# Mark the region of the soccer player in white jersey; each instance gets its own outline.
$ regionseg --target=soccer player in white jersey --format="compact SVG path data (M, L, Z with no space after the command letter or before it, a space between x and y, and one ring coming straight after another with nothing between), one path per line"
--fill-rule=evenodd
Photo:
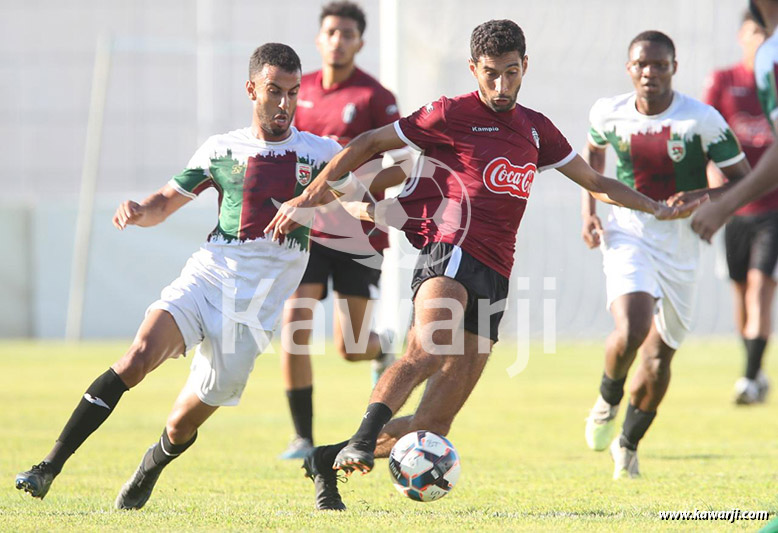
M222 405L237 405L257 355L265 349L280 319L283 304L299 283L307 263L308 228L302 226L280 243L265 237L263 229L274 216L277 204L298 196L340 148L337 142L291 128L301 76L300 60L294 50L284 44L268 43L258 48L251 57L246 92L253 106L251 126L209 138L197 151L184 171L143 202L126 201L119 206L112 221L120 231L131 225L146 227L157 225L204 190L214 186L219 192L219 221L205 244L189 259L179 277L163 290L160 298L150 306L129 350L89 386L49 454L38 464L16 476L15 486L42 500L66 461L113 411L122 395L168 358L176 358L196 347L188 381L175 402L160 439L148 449L134 475L122 488L114 504L121 509L139 509L146 503L163 468L195 442L199 426Z
M614 478L639 476L637 446L653 420L670 381L670 365L674 354L692 327L695 290L700 243L686 220L660 221L628 208L614 206L604 226L596 215L596 200L583 190L582 201L583 237L589 247L601 246L606 280L607 304L616 326L606 341L604 372L601 379L599 396L587 420L585 436L589 447L599 452L609 446L615 463ZM706 165L712 160L731 181L744 176L750 168L737 140L725 121L715 109L672 89L672 78L677 68L674 44L668 36L655 30L637 35L629 45L627 68L635 89L630 93L598 100L591 109L586 159L595 170L604 171L606 149L609 144L617 154L617 179L655 200L672 204L683 203L707 195L714 197L729 185L717 190L707 188ZM630 395L622 433L612 441L627 374L639 350L642 357L630 385Z

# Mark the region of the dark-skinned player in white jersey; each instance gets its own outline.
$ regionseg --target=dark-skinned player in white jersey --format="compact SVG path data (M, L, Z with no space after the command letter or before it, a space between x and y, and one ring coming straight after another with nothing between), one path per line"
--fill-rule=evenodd
M303 465L315 484L317 509L345 510L337 488L336 470L370 472L376 457L386 457L398 438L413 430L424 429L445 435L480 377L497 336L497 327L504 311L517 231L537 171L553 167L606 202L628 206L663 219L688 216L698 203L693 202L683 207L668 207L592 170L575 152L548 118L517 103L517 95L528 66L523 31L511 20L493 20L477 26L472 33L469 67L478 85L478 91L453 98L443 97L391 125L360 135L329 163L305 195L286 203L268 227L279 237L296 227L302 210L326 202L328 180L355 168L376 153L406 146L423 150L423 158L439 162L429 182L440 187L423 186L421 179L399 199L410 218L441 205L439 190L446 191L445 206L465 206L469 211L469 230L446 231L429 221L419 224L412 221L402 227L411 242L421 249L411 285L414 290L414 318L405 355L384 373L375 388L358 431L347 442L317 447ZM414 414L391 420L412 391L426 379L427 387ZM367 215L381 220L382 203L366 208ZM441 299L456 305L440 308L432 306ZM451 321L455 327L437 329L444 322Z
M669 386L673 356L693 326L700 243L687 220L659 221L636 210L613 207L604 226L597 215L594 198L584 191L582 195L583 237L590 247L601 246L606 280L607 304L616 325L605 344L605 363L598 397L587 420L585 435L589 448L599 452L609 447L615 464L614 479L640 476L637 455L637 446L648 429ZM709 162L714 164L732 181L748 174L750 166L734 134L722 116L712 107L672 89L672 79L677 69L674 44L668 36L658 31L646 31L636 36L628 46L627 71L635 88L633 92L598 100L591 109L588 142L585 157L595 170L604 171L606 148L611 145L617 156L617 176L619 180L657 201L684 202L705 196L714 197L723 193L731 184L714 189L708 188L706 169ZM614 440L616 421L628 372L639 349L641 358L630 384L630 395L622 433Z

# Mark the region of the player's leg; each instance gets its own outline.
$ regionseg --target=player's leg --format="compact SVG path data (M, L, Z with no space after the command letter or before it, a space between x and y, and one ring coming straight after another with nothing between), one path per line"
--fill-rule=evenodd
M389 368L380 378L372 393L369 405L356 434L348 441L314 448L313 453L303 462L306 473L315 483L317 509L323 510L341 510L346 508L338 492L336 472L333 468L337 457L348 444L355 442L359 445L354 451L364 463L359 463L363 471L369 471L373 463L373 454L379 434L391 417L404 403L415 387L437 371L443 363L442 353L435 353L434 347L452 346L455 335L451 328L444 328L434 331L428 326L435 323L461 324L468 293L461 284L450 278L434 277L421 283L415 298L414 325L408 335L408 345L405 355ZM428 299L446 299L451 307L437 307L421 304ZM430 338L421 338L424 333Z
M159 440L147 450L132 477L125 483L115 501L115 508L120 509L140 509L146 504L161 473L166 466L190 447L196 439L198 429L219 407L204 404L190 389L185 388L179 395L168 418L165 428Z
M377 383L379 376L395 361L391 346L394 336L393 332L386 331L379 333L371 330L373 301L376 296L381 273L380 267L381 255L375 254L360 261L372 261L370 266L361 262L350 255L340 252L333 252L333 289L335 293L335 305L333 339L340 356L349 361L372 360L371 369L373 386Z
M283 459L292 459L301 458L309 453L313 445L313 410L312 393L313 385L312 366L308 348L312 331L307 325L311 325L314 317L314 309L310 302L321 300L326 294L326 281L322 283L302 283L284 306L282 325L281 374L295 430L295 436L285 451L279 457ZM312 268L319 271L321 267L316 263Z
M615 461L614 479L625 478L634 478L640 476L637 454L638 445L656 416L657 409L669 386L671 375L671 363L676 350L663 340L655 324L641 347L641 358L630 384L630 397L621 435L611 443L611 453Z
M201 313L204 338L193 355L190 374L185 386L179 395L170 414L160 440L147 451L133 476L122 488L115 502L116 507L122 509L139 509L146 503L160 474L167 464L180 455L194 443L198 428L221 406L237 405L253 368L257 356L266 348L270 341L269 332L253 329L246 324L234 322L209 302L202 302ZM269 301L283 301L270 293Z
M746 316L743 331L743 338L746 351L746 363L744 376L736 382L735 401L740 404L752 404L764 401L770 385L762 370L762 361L771 331L771 310L776 284L773 275L778 257L778 213L771 212L753 218L753 238L751 242L749 267L747 271L745 297Z
M453 349L460 357L464 352L464 314L468 298L467 290L459 281L446 277L440 276L428 279L421 284L414 300L414 326L409 334L408 347L404 356L387 370L375 386L367 409L359 428L349 441L349 446L340 452L335 461L335 467L350 471L358 469L365 473L371 470L373 465L373 454L381 429L402 406L415 388L440 369L444 361L444 355L451 355Z
M333 321L333 342L340 356L347 361L375 360L382 353L379 335L375 332L369 330L372 317L372 304L370 299L366 297L342 294L336 291ZM367 327L368 331L363 332L363 328ZM363 339L363 335L367 335L367 339Z
M617 297L612 302L610 308L614 321L615 328L606 340L605 351L605 363L600 385L600 393L587 419L585 435L588 446L593 450L601 451L607 448L611 441L616 428L616 418L621 400L624 394L624 387L628 371L634 360L638 349L646 338L651 327L655 303L654 297L646 292L632 292Z
M143 321L129 350L115 363L89 386L70 417L52 449L43 461L30 470L16 475L16 489L23 489L34 497L44 498L52 482L62 469L65 462L81 445L112 413L124 392L136 385L151 371L167 359L184 353L186 346L181 331L170 312L160 309L151 309Z
M390 420L384 427L379 436L374 457L388 457L396 441L404 435L412 431L426 429L444 436L448 434L454 419L475 387L487 362L494 342L489 339L480 340L477 334L465 331L465 355L455 355L445 356L441 368L428 379L425 391L416 410L413 415ZM490 347L486 352L479 351L479 346L484 344Z

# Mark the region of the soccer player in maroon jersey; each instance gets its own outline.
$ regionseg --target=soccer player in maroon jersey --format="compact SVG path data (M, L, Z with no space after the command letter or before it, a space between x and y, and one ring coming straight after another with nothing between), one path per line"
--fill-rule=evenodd
M195 442L198 429L220 406L238 404L257 355L270 343L270 336L280 320L283 304L300 282L307 260L308 230L288 234L282 244L266 238L263 229L276 213L275 205L300 193L341 147L331 140L292 128L301 75L300 58L288 45L269 43L257 48L250 60L246 94L253 107L250 126L210 137L197 151L183 172L173 177L163 188L140 203L128 200L119 206L112 221L120 231L130 226L156 226L210 186L218 189L218 222L208 239L189 259L179 277L163 290L160 298L150 306L131 346L126 353L88 387L49 454L38 464L16 476L15 485L35 498L44 498L63 465L81 445L113 412L121 397L165 361L194 349L189 379L176 400L160 438L146 452L138 468L119 493L114 505L121 509L139 509L145 505L163 469Z
M703 207L692 219L692 228L704 240L709 242L713 234L718 231L735 211L778 186L778 143L772 143L764 153L751 173L745 178L741 180L717 200ZM770 123L774 136L778 125L778 93L776 93L776 72L778 68L778 35L774 32L778 24L778 0L749 0L749 8L757 21L766 29L767 39L757 52L754 67L758 95L764 113Z
M523 31L511 20L493 20L475 27L471 37L470 71L478 82L478 91L452 98L443 97L395 123L360 135L329 163L303 197L286 203L268 227L278 237L296 226L297 211L324 202L328 180L355 168L376 153L409 145L420 150L432 169L431 179L422 180L412 175L399 199L410 220L403 227L412 243L421 248L412 283L414 291L414 318L405 355L385 372L374 389L367 410L354 437L336 445L316 447L303 464L315 484L317 509L345 509L337 488L336 470L370 472L375 456L386 457L397 439L410 431L423 428L445 435L479 378L494 344L507 295L517 232L536 172L553 167L603 199L666 218L686 216L697 206L668 207L592 170L572 149L566 139L546 116L517 104L516 98L528 65ZM416 386L427 380L427 387L414 415L390 420ZM433 217L422 221L418 215L442 206L445 212L437 225ZM467 214L468 225L447 224L451 216ZM381 202L367 209L374 219L380 219ZM453 327L439 327L449 321Z
M735 321L746 351L745 374L735 382L735 403L742 404L762 403L765 399L770 385L762 369L762 360L771 331L772 318L771 309L776 286L775 269L778 258L778 190L774 190L739 209L725 227L725 240L727 263L735 294ZM741 63L729 68L714 71L707 81L704 101L718 110L730 125L741 144L750 164L754 166L772 141L770 125L763 113L757 96L754 72L754 61L757 50L765 39L765 30L755 20L752 14L747 10L738 33L738 40L743 52ZM714 165L709 165L709 174L713 180L721 180L721 174Z
M341 233L352 233L342 228L349 227L358 233L360 226L335 202L330 202L328 212L318 212L311 229L310 259L300 285L286 305L283 317L283 328L296 324L294 332L282 345L281 362L282 374L296 435L280 458L288 459L303 458L313 447L313 375L308 347L312 330L298 326L305 323L312 324L314 308L304 303L327 298L328 281L331 277L336 301L333 318L333 342L341 357L348 361L372 360L373 383L395 357L390 349L391 334L370 331L367 343L359 346L345 341L343 328L351 328L349 339L359 339L363 324L372 322L370 300L379 282L382 250L388 247L388 234L372 226L366 229L371 235L330 235L323 228L339 228ZM366 23L365 14L359 6L350 2L334 2L323 6L320 16L320 29L316 43L323 60L322 69L302 76L295 125L298 129L334 139L343 145L362 132L389 124L399 118L395 97L376 80L355 65L355 56L361 50ZM369 265L353 259L370 257ZM381 191L373 191L378 199L384 198Z

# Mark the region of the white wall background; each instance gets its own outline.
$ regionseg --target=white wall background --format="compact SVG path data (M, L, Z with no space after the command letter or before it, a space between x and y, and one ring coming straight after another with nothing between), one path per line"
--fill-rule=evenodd
M0 273L0 336L60 337L64 332L70 261L96 39L100 31L110 31L115 41L102 145L98 198L83 332L90 337L132 336L145 308L171 280L216 221L214 196L199 199L160 227L116 232L109 223L115 204L126 198L139 199L161 186L184 165L205 135L247 125L250 109L243 90L249 54L262 42L283 41L299 51L305 71L318 68L319 58L313 43L318 25L319 0L294 0L284 3L254 0L169 0L113 2L94 0L4 0L0 5L0 147L5 172L0 173L0 221L7 233ZM624 67L627 43L641 30L660 29L674 38L680 67L674 81L676 89L699 97L706 72L739 59L735 36L744 2L705 0L656 0L650 3L612 0L525 0L477 2L396 0L399 19L397 95L403 114L443 94L456 95L476 88L466 66L470 30L489 18L511 18L524 27L530 64L519 101L549 115L577 148L584 144L589 106L599 97L631 89ZM529 290L514 290L512 299L530 299L532 333L542 332L542 299L557 298L557 330L562 336L599 337L612 325L604 307L604 285L598 252L587 251L579 238L578 189L553 170L538 177L520 233L515 276L529 277ZM715 277L712 249L703 257L698 334L731 332L729 286ZM368 15L367 43L357 59L363 69L379 75L379 2L362 1ZM205 80L194 55L197 43L213 50L212 75ZM514 305L505 320L504 335L510 335L518 319ZM556 277L556 291L543 290L543 277Z

